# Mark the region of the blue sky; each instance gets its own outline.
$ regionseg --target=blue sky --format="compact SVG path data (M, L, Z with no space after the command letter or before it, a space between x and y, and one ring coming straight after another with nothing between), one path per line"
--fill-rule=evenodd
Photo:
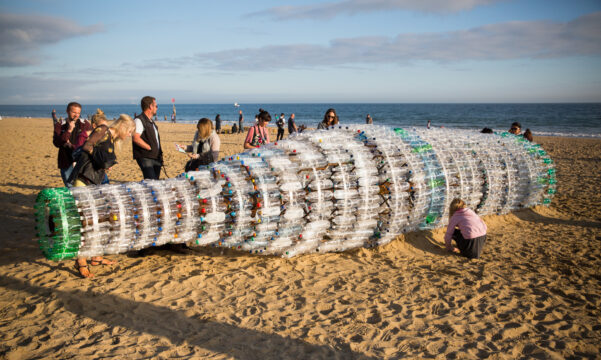
M89 104L136 104L143 95L155 95L160 103L167 103L174 97L178 103L388 102L397 103L466 102L601 102L601 1L585 0L419 0L249 1L112 1L20 0L0 3L0 104L60 104L75 100Z

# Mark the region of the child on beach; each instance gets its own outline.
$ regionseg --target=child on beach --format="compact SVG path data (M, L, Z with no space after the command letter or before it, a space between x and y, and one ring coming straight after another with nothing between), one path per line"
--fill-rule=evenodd
M472 210L468 208L463 200L456 198L450 203L449 214L450 219L447 230L444 238L446 249L451 252L457 252L457 249L452 246L451 240L455 240L458 248L461 255L470 259L479 258L485 244L487 227L481 218Z

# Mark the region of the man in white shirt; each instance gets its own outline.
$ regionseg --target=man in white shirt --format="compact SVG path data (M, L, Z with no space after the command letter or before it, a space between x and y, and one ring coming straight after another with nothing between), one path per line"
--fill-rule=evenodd
M142 113L135 118L136 129L132 137L132 150L134 159L136 160L143 174L144 179L159 179L160 175L160 170L163 164L163 156L158 128L152 119L156 114L158 107L155 97L145 96L141 101Z

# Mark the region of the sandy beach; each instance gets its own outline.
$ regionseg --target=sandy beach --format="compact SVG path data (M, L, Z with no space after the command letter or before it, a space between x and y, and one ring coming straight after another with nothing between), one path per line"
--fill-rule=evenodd
M534 137L556 162L559 190L551 205L518 211L507 215L485 217L489 237L482 258L472 261L444 252L443 241L444 229L405 234L384 247L336 253L304 255L289 259L253 255L210 247L178 251L156 250L141 259L126 254L108 257L119 262L111 267L91 267L95 279L80 279L72 260L57 262L46 260L37 245L33 207L38 192L45 188L63 186L57 166L57 150L52 144L52 119L3 118L0 122L0 290L0 358L13 359L47 358L120 359L340 359L457 358L461 359L568 358L601 358L601 139ZM190 143L194 133L194 124L159 123L168 174L173 177L182 172L187 157L177 152L173 143ZM141 173L131 154L131 143L127 140L117 152L118 163L108 175L113 182L140 181ZM244 135L221 135L222 157L241 152ZM270 134L275 139L275 125Z

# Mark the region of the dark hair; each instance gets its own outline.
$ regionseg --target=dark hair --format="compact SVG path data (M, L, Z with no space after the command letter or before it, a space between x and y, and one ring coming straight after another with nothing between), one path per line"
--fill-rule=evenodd
M258 116L258 120L260 121L262 120L267 122L271 121L271 116L268 111L262 110Z
M513 122L511 125L511 127L517 127L521 129L522 127L520 123L518 122Z
M530 142L534 141L533 140L533 136L532 133L529 128L528 129L527 128L522 136Z
M156 99L156 98L149 96L144 96L141 100L141 105L142 111L144 111L148 109Z
M70 102L67 106L67 112L69 112L71 107L77 107L81 109L82 108L81 104L80 104L77 102Z
M486 127L482 129L481 132L482 133L488 134L492 134L493 132L493 130L487 127Z
M338 124L339 120L339 118L335 110L336 109L330 108L325 112L323 121L321 121L325 124L327 124L329 123L328 114L333 111L335 118L331 125L335 125Z

